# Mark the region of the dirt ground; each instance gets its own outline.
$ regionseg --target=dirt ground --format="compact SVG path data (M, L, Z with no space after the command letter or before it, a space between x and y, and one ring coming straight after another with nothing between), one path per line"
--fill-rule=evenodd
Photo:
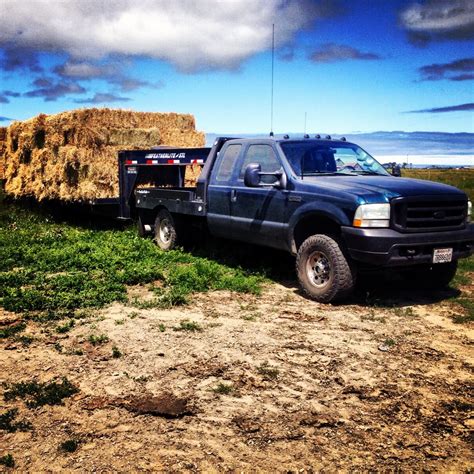
M406 471L470 472L474 467L472 448L474 422L473 403L473 325L454 324L448 315L454 310L442 295L396 294L398 304L394 308L356 303L337 306L322 305L303 298L292 282L268 285L260 297L220 292L196 295L192 305L174 310L140 309L116 303L79 322L65 335L46 330L44 325L29 322L26 332L35 338L28 347L4 339L0 358L2 383L36 379L42 382L65 376L81 390L62 405L28 408L22 400L1 401L2 409L18 407L18 419L31 421L33 430L13 433L0 432L0 456L11 452L19 471L47 471L130 472L134 471L219 472ZM77 451L69 453L58 448L67 439L79 440ZM92 345L89 335L106 335L109 340ZM135 287L129 293L147 298L147 289ZM3 313L3 324L13 320L16 315ZM122 353L121 357L112 357L113 345Z

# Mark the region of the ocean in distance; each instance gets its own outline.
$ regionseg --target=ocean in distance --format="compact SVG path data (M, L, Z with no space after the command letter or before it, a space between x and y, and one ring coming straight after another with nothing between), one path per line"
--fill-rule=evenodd
M328 134L335 138L345 136L347 140L356 143L382 163L390 162L405 163L413 167L429 167L433 166L446 167L474 167L474 133L415 132L392 131L388 132L379 131L370 133L319 133L323 137ZM222 134L208 133L206 137L206 146L211 146L217 136L254 137L261 137L268 136L268 134ZM287 133L292 138L303 138L303 133ZM284 134L275 134L277 138L282 138ZM316 134L310 133L311 138Z

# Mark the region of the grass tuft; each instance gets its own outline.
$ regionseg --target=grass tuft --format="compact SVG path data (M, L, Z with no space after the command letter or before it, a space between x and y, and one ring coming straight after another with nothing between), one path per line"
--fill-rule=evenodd
M263 362L257 369L258 373L268 380L274 380L278 378L279 372L278 368L270 366L268 362Z
M89 334L88 341L94 346L106 343L109 341L109 337L107 335L103 334L97 335L91 334L90 336Z
M0 339L9 338L16 335L18 333L24 331L26 327L26 323L22 322L21 322L14 325L8 326L4 328L0 329Z
M18 409L15 408L7 410L5 413L0 414L0 430L6 431L10 433L13 433L17 431L28 431L32 429L31 423L27 421L15 421L18 414Z
M0 465L4 465L6 467L12 468L15 466L15 462L13 457L12 454L9 453L5 455L0 457Z
M112 348L112 357L115 358L120 358L122 355L122 353L117 346L114 345Z
M55 381L43 383L38 382L34 380L29 382L21 382L6 385L6 390L4 393L4 401L16 400L17 398L24 399L27 406L31 408L47 405L63 405L63 398L67 398L80 391L78 388L70 382L67 378L63 377L60 383Z
M56 326L55 331L58 333L66 333L68 332L74 327L75 323L73 319L69 319L67 322L61 325Z
M227 395L233 392L234 388L231 384L228 384L221 382L211 390L215 393Z
M203 330L203 328L197 323L198 322L185 320L180 322L180 326L176 327L173 328L174 331L183 331L198 332Z
M59 448L63 451L71 453L76 451L79 445L79 441L75 439L68 439L60 444Z

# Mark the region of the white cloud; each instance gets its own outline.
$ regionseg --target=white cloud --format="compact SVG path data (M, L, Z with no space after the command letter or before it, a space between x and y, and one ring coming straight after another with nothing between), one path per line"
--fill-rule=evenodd
M98 59L113 54L150 57L168 61L185 71L213 68L234 68L247 58L268 48L271 44L272 23L275 23L277 46L289 43L298 31L310 25L317 17L328 15L327 0L319 3L311 0L143 0L139 2L134 0L2 0L2 9L8 13L8 21L4 21L0 33L0 44L37 50L65 52L71 55L76 61ZM79 63L75 66L78 77L85 72Z
M79 62L75 62L67 61L66 63L55 68L55 72L62 76L77 79L91 79L111 76L115 74L121 74L121 70L117 67L111 64L103 65L98 65L83 61Z
M474 2L471 0L428 0L423 3L413 3L401 12L400 17L403 26L408 30L416 34L426 34L455 39L466 39L473 36L474 26Z

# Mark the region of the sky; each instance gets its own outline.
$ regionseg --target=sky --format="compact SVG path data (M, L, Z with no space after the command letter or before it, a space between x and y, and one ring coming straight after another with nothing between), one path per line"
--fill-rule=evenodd
M177 0L0 0L0 125L8 125L13 120L23 120L41 113L53 113L83 107L123 108L140 111L170 111L195 114L198 130L222 134L269 132L271 124L272 24L275 28L273 128L275 132L347 133L402 130L409 131L474 132L474 0Z

